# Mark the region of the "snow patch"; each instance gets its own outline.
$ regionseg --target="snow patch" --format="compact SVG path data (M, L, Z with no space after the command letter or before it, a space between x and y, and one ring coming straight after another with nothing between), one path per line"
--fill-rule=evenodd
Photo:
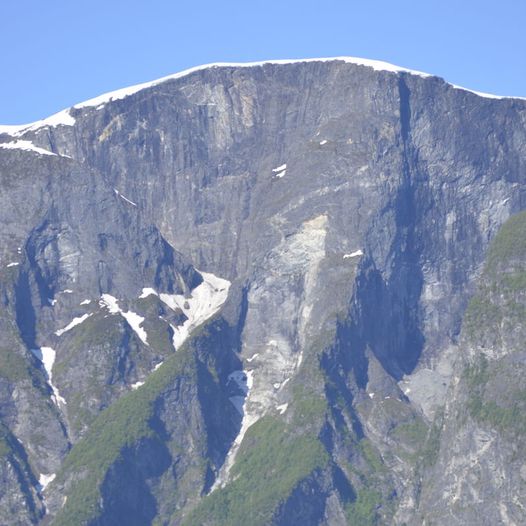
M249 370L246 374L247 374L247 386L248 388L247 395L251 388L252 390L253 383L254 371L253 370Z
M148 345L147 340L147 334L145 330L140 326L145 318L131 311L126 312L121 312L122 315L144 344Z
M326 140L322 140L319 144L322 146L328 143L328 141Z
M62 293L67 294L72 294L73 292L74 291L70 289L66 289L62 291Z
M44 474L40 474L39 479L39 484L42 492L55 478L56 474L53 473L48 475Z
M12 262L8 264L7 267L8 268L16 266L20 265L19 264L18 262Z
M288 407L288 403L284 403L286 404L278 405L276 408L280 414L284 414Z
M43 127L72 126L75 124L75 118L70 115L70 107L57 113L47 118L27 124L17 125L0 125L0 134L7 134L14 137L19 137L30 131L35 131Z
M287 164L285 163L278 167L271 170L276 178L281 178L285 176L286 172Z
M348 259L361 256L364 254L362 250L360 249L351 253L343 255L343 259Z
M162 365L164 362L163 361L159 362L159 363L155 365L153 370L155 371L159 369Z
M109 311L111 314L115 314L120 313L120 309L118 305L118 300L113 296L109 294L102 294L99 304L102 307L107 307Z
M50 151L42 148L35 145L31 142L26 140L17 140L13 142L4 143L0 143L0 148L9 149L17 149L27 151L31 151L43 155L58 156L57 154Z
M259 356L259 353L255 353L252 357L246 359L246 360L249 364L251 362Z
M140 294L139 299L143 299L151 295L155 295L158 296L157 292L152 288L143 288L142 291L141 296Z
M113 296L109 294L103 294L99 303L100 306L108 308L110 314L120 314L145 345L149 345L147 341L147 332L140 326L145 318L131 311L124 312L118 305L118 300Z
M120 197L125 201L130 204L136 207L137 207L137 205L136 203L132 201L127 198L116 189L114 189L115 194Z
M46 373L47 378L47 382L51 389L53 393L52 398L53 402L57 405L62 404L66 405L65 399L60 395L58 390L52 382L52 370L56 355L55 350L50 347L43 347L36 349L30 350L43 365Z
M89 313L83 315L79 317L74 318L67 326L62 329L55 331L56 336L60 336L64 333L70 330L74 327L80 324L90 317L93 313Z
M484 92L482 92L470 89L457 85L448 82L448 84L454 89L463 91L471 93L484 98L503 100L504 99L511 99L526 100L526 97L506 96L501 96Z
M138 389L140 386L144 385L145 382L143 381L139 381L131 385L131 388L134 390Z
M91 303L91 300L87 299L83 300L81 303L80 301L80 305L87 305Z
M395 73L403 72L424 77L430 77L431 75L425 73L396 66L385 62L354 57L332 57L328 58L296 59L272 60L243 63L214 63L202 65L190 68L186 70L151 81L120 89L107 93L77 104L73 108L79 108L94 107L98 110L104 107L107 103L125 98L141 91L155 86L171 80L182 78L196 72L209 69L226 68L242 68L261 67L269 64L278 65L319 62L343 62L372 68L377 71L387 71Z
M243 403L238 411L243 415L241 428L228 453L220 472L211 489L212 492L219 487L223 487L226 483L229 472L234 463L237 452L247 431L259 418L259 416L246 414L244 410L244 403L253 385L253 380L254 370L248 371L234 371L228 378L232 378L235 382L239 381L241 385L246 386L246 391ZM230 400L238 409L239 405L239 401ZM242 377L246 378L243 381Z
M276 173L279 172L283 171L287 168L287 164L285 163L276 168L272 169L272 172Z
M183 295L178 295L161 293L159 296L164 303L173 310L181 309L187 318L183 324L179 326L171 326L174 332L173 337L173 345L177 351L190 334L192 330L203 323L217 312L226 301L231 283L227 280L218 277L211 273L199 272L203 278L203 282L191 291L191 295L188 298Z

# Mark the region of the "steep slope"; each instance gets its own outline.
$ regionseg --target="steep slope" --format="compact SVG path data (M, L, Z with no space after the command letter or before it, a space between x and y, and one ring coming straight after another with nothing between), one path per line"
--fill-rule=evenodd
M470 302L464 321L462 343L455 374L440 427L441 438L435 468L424 480L421 506L430 523L444 521L446 513L449 524L520 524L524 522L526 495L524 488L526 469L521 453L524 449L526 402L523 380L525 374L526 304L526 213L522 212L507 221L491 245L477 293ZM481 502L486 509L484 517L480 517Z
M466 365L457 358L470 347L459 337L465 310L475 289L490 241L510 215L526 208L526 101L481 96L447 84L441 79L376 62L336 59L201 68L88 101L32 126L0 128L1 185L3 189L1 266L3 349L0 365L0 415L5 429L2 510L29 523L74 524L308 524L318 525L441 522L448 497L436 497L451 482L440 466L456 466L443 438L459 429L450 416L464 401L458 378ZM502 492L478 508L502 507ZM520 506L503 511L520 523ZM468 375L478 376L475 350ZM467 508L471 497L458 493ZM471 516L458 514L459 525Z
M27 500L24 513L9 503L5 516L28 514L34 522L44 513L43 492L55 476L72 443L82 436L98 413L140 382L166 357L173 354L173 338L191 317L196 308L179 308L170 301L210 286L207 279L169 246L154 226L142 223L134 207L124 201L95 174L60 156L32 159L14 148L3 155L2 182L4 205L2 209L2 238L3 260L2 277L2 359L0 363L0 380L2 387L2 415L6 477L14 480L4 486L6 500ZM144 294L143 287L159 291L159 297ZM213 305L213 295L225 296L217 291L202 300Z

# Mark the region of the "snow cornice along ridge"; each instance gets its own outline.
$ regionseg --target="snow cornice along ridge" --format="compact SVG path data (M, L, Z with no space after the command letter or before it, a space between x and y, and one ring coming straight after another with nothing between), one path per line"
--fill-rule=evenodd
M371 68L376 71L385 71L398 74L403 73L427 78L434 77L434 75L394 65L390 63L376 60L344 56L340 57L266 60L267 61L231 63L225 62L211 63L194 67L151 81L112 91L76 104L49 117L32 123L21 125L0 125L0 134L6 134L16 137L21 136L28 132L37 130L44 127L53 127L61 125L70 126L75 125L75 119L70 113L70 109L79 109L93 107L99 109L109 102L120 100L146 89L156 86L170 80L179 79L199 71L220 68L246 68L261 67L267 65L281 65L323 62L342 62ZM502 96L476 91L449 83L447 83L451 88L472 93L483 98L526 100L522 97Z
M46 127L55 127L60 125L71 126L75 125L75 118L70 115L70 108L63 110L44 119L36 121L32 123L19 125L0 125L0 134L7 134L13 137L20 137L28 132L33 131Z
M140 91L163 83L167 81L181 78L196 72L210 69L225 68L246 68L261 67L267 65L283 65L303 63L330 62L344 62L372 68L377 71L387 71L395 73L403 72L424 77L432 77L428 74L400 67L384 62L373 60L350 57L335 57L331 58L291 59L266 60L268 61L234 63L222 62L206 64L194 67L148 82L139 84L107 93L81 103L75 105L74 108L80 108L98 106L102 105L113 100L118 100L134 94Z

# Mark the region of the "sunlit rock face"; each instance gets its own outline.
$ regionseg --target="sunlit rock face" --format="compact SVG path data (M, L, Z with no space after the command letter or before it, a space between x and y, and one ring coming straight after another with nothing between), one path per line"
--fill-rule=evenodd
M0 127L0 313L0 514L8 524L207 524L211 525L474 524L525 523L524 467L519 461L522 391L498 385L518 383L524 358L516 345L522 333L524 251L510 252L498 247L520 247L525 235L515 214L526 208L526 101L482 96L452 86L439 78L369 61L338 59L299 62L209 66L94 99L27 127Z

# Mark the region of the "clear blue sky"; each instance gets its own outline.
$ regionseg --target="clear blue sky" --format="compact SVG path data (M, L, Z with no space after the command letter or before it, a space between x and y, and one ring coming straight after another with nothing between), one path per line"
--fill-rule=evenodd
M347 55L383 60L402 66L432 73L469 88L504 95L526 96L526 1L522 0L375 0L242 0L170 0L1 0L0 5L0 124L16 124L30 122L107 91L150 80L196 65L218 61L251 61L276 58L297 58Z

